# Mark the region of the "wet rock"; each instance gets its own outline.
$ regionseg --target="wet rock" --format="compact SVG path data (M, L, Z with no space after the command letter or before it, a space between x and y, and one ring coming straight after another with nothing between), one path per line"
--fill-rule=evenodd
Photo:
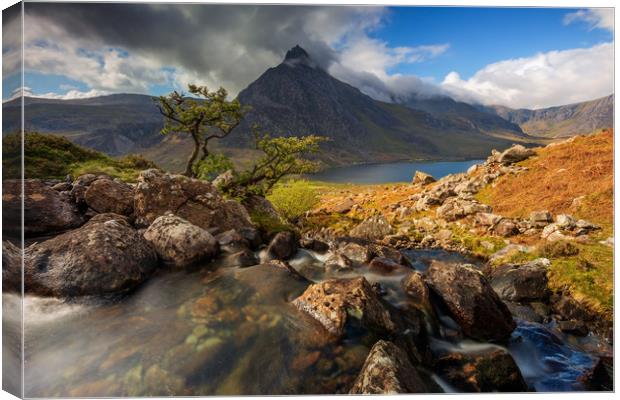
M246 249L226 256L222 262L223 265L233 267L243 267L241 268L257 265L261 262L260 261L251 250Z
M515 145L501 153L498 159L498 162L507 165L519 162L527 159L535 154L534 150L526 148L521 145Z
M84 193L84 200L89 207L98 213L114 213L128 216L133 213L133 188L127 184L108 179L97 179L89 185Z
M433 292L440 297L454 319L461 327L466 335L475 339L494 341L506 341L516 326L508 309L498 296L480 271L476 270L474 266L464 265L433 263L425 273L425 280Z
M72 185L70 182L61 182L52 186L52 189L57 191L60 192L68 191L70 192L73 186Z
M522 304L508 301L505 303L513 316L518 319L538 323L542 323L546 320L542 315L538 314L529 304Z
M614 391L613 361L613 357L603 356L596 361L592 367L577 379L585 386L586 390L595 391Z
M384 237L393 233L393 228L383 215L376 215L366 219L350 231L350 236L371 240L382 240Z
M291 232L286 231L284 232L280 232L273 238L268 247L268 253L273 257L280 260L287 260L294 256L298 249L296 236Z
M376 273L381 274L390 275L388 274L401 273L410 269L390 259L382 257L376 257L371 260L369 266L369 270Z
M243 204L248 211L253 214L266 215L278 220L280 219L280 216L275 208L271 202L264 197L260 196L250 196L245 200Z
M413 178L412 183L414 185L419 185L424 186L437 181L435 178L429 174L425 173L421 171L416 171Z
M245 207L233 200L225 200L211 183L178 175L167 173L154 169L141 171L135 190L134 211L136 218L136 223L142 226L149 226L157 217L172 213L204 229L215 233L235 229L239 230L243 228L253 227Z
M357 322L367 329L383 332L392 332L396 328L388 310L364 277L351 279L333 279L310 285L301 296L295 299L292 303L295 307L311 316L321 323L329 333L338 338L345 336L345 326L350 322Z
M572 297L568 294L561 294L552 296L551 303L553 312L559 315L562 319L567 320L588 321L592 318L592 314L587 307Z
M546 301L549 297L550 291L548 287L547 269L550 264L549 259L539 259L525 264L507 264L494 268L491 273L490 280L491 285L500 298L507 301L523 302L542 301Z
M115 214L98 214L82 227L55 237L47 241L30 246L26 251L25 263L26 291L36 294L58 296L102 295L132 289L141 283L150 275L157 265L157 255L151 246L127 221L126 217Z
M331 255L326 259L324 263L324 267L327 272L331 274L345 272L351 272L354 267L354 262L343 254L336 253Z
M329 249L329 245L323 241L313 238L305 237L300 240L300 247L320 253L326 253Z
M387 394L410 393L428 393L430 390L416 369L411 363L404 351L389 341L379 340L372 348L362 368L349 393L352 394Z
M362 263L366 263L370 261L374 255L372 251L369 246L354 242L346 242L338 248L338 253L339 253L356 262Z
M247 227L241 227L236 230L249 244L250 248L256 250L263 242L260 232L254 227L249 226Z
M372 254L372 257L380 257L387 258L399 264L407 267L411 267L410 261L398 250L392 247L372 244L370 247L370 250Z
M28 237L60 232L81 226L85 221L75 204L68 198L48 186L40 180L34 179L24 179L23 184L24 188L23 211L24 235ZM22 180L3 180L3 190L2 198L3 208L3 231L21 235L22 219Z
M583 321L569 320L567 321L557 321L557 326L560 331L578 336L586 336L588 333L588 328Z
M3 240L2 243L2 288L3 292L21 292L22 286L22 250L9 241Z
M415 271L402 278L401 285L408 297L416 303L421 306L421 308L428 311L432 310L432 306L430 298L430 292L428 287L423 278L422 274L416 271Z
M465 392L521 392L529 389L517 365L512 357L506 350L499 348L492 348L486 351L475 353L449 353L439 357L435 364L435 370L452 385Z
M215 238L219 245L221 250L228 253L235 253L248 248L250 245L249 241L242 235L238 232L233 229L216 235Z
M162 261L167 265L178 268L182 268L191 266L200 261L212 259L218 252L219 248L218 243L212 235L207 231L177 216L171 215L158 217L144 233L144 237L153 247Z

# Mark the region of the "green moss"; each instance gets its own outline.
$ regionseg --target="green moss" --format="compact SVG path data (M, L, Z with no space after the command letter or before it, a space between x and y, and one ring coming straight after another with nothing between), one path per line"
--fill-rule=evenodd
M279 232L286 231L290 231L294 230L292 226L269 214L262 212L255 211L250 213L250 217L252 221L260 231L270 236Z
M472 252L475 256L487 257L504 248L506 244L503 239L492 236L479 236L470 232L464 228L455 226L452 226L452 238L453 242L462 245Z

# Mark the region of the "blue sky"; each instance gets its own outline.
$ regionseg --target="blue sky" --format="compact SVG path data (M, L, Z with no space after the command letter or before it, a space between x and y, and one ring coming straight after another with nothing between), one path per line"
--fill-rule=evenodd
M155 6L147 4L58 4L26 3L26 78L24 86L27 94L42 97L73 98L124 92L163 94L191 83L226 87L234 96L268 68L279 63L287 49L297 44L302 45L321 66L334 76L355 86L377 100L392 101L412 95L444 94L468 102L534 108L587 100L613 93L613 11L608 9L510 8L417 7L329 7L177 5ZM20 84L16 74L15 52L19 43L8 35L4 42L3 99L8 99ZM5 31L14 26L8 21Z
M614 40L612 32L604 29L591 29L590 25L583 21L568 24L564 23L564 17L578 9L536 8L463 8L391 7L389 15L384 26L370 35L386 41L393 46L413 46L421 44L449 43L451 47L441 56L423 63L409 64L402 64L392 70L395 72L433 77L440 82L450 71L456 71L464 78L468 78L486 65L501 60L531 56L539 52L586 47Z

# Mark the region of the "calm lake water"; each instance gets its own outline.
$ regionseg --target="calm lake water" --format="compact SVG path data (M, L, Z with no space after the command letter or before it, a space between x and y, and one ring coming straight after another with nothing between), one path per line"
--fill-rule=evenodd
M464 172L473 165L482 163L485 160L466 160L468 161L424 162L404 162L394 163L357 165L327 169L316 174L310 175L311 179L328 182L345 183L371 184L380 183L403 182L411 181L416 170L419 170L427 173L438 179L449 174Z

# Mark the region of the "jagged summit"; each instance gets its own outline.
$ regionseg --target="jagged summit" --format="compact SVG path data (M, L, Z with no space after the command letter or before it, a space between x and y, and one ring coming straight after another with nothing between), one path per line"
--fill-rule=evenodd
M298 45L296 45L287 52L285 57L285 61L289 60L308 59L310 58L309 54L301 47Z

